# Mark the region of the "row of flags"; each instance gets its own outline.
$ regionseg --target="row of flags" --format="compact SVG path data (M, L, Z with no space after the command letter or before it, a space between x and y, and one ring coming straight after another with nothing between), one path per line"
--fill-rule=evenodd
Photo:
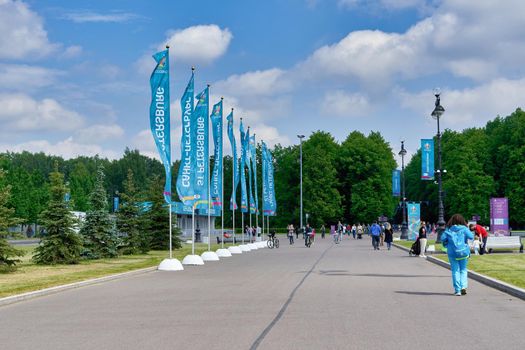
M179 199L183 206L189 206L206 213L211 207L214 213L221 212L223 204L223 99L214 105L210 115L209 110L209 86L195 96L194 83L194 73L192 69L192 74L180 101L182 126L181 145L181 161L176 183L176 189ZM152 97L150 108L150 128L166 173L166 181L164 189L164 197L167 203L172 204L171 175L170 105L169 90L169 48L153 55L156 65L150 77ZM237 157L237 148L234 133L233 109L226 118L228 138L231 144L233 162L232 191L230 199L230 210L237 210L236 192L240 181L241 199L240 207L241 212L259 213L257 184L256 135L250 135L250 129L245 130L241 118L239 127L240 158ZM265 143L262 141L262 186L263 192L262 211L265 216L276 216L273 158ZM209 132L211 126L213 138L214 161L210 177ZM246 169L248 173L248 188L246 181Z

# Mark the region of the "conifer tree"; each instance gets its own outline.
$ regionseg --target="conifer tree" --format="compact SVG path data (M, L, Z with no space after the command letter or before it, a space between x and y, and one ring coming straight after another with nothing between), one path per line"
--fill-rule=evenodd
M148 234L150 241L150 248L154 250L164 250L169 249L169 208L164 199L163 193L164 189L163 183L158 175L154 175L148 183L146 198L151 204L151 208L143 214L143 218L144 226ZM176 226L176 216L172 218L172 248L181 248L181 242L179 236L181 233L180 229Z
M58 163L55 162L54 171L50 173L50 199L46 208L40 215L40 224L45 227L46 233L40 244L36 249L32 259L38 264L74 264L79 262L82 249L82 237L73 229L77 221L70 210L69 205L64 196L68 190L64 182L64 175L58 171Z
M107 258L112 258L118 256L119 239L117 235L114 222L111 218L107 209L107 194L104 185L105 174L103 165L99 165L93 191L90 195L89 201L91 210L87 212L85 220L80 232L84 239L84 250L82 255L90 259Z
M132 170L129 168L126 180L123 182L124 191L121 195L122 203L117 213L117 228L119 232L123 237L122 253L127 254L147 253L149 250L149 241L145 229L141 223L138 191L135 185Z
M13 216L15 209L7 207L10 195L11 186L8 185L2 186L3 180L5 175L3 170L0 168L0 268L7 266L8 267L13 267L20 259L12 259L24 255L23 251L15 248L10 245L7 240L8 232L8 228L21 223L21 220L16 218Z

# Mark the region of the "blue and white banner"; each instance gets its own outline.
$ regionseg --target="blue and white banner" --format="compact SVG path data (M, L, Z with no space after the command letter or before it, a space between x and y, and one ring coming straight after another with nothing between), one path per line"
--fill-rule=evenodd
M434 180L434 139L421 139L421 151L422 167L421 180Z
M223 105L222 100L213 106L212 113L210 117L212 125L213 138L214 142L214 164L212 173L211 186L210 192L211 192L212 207L216 212L220 212L222 209L222 189L223 149Z
M232 183L233 186L232 193L230 200L230 210L237 210L236 197L236 191L239 181L239 168L237 156L236 143L233 128L233 108L231 112L227 117L228 129L228 135L230 142L232 151L233 165L232 174L233 178Z
M420 220L420 204L418 203L407 203L408 221L408 225L409 229L408 238L410 240L415 240L418 236L419 232Z
M241 212L245 213L248 212L248 202L246 184L245 170L246 150L246 146L245 137L246 137L243 124L241 119L240 126L240 141L241 145L240 166L240 171L241 193Z
M177 192L180 200L185 206L189 206L193 205L195 192L193 186L195 174L195 165L194 150L195 146L194 137L194 125L192 121L192 117L194 108L194 75L193 72L180 102L181 106L182 115L181 119L182 123L181 150L181 158L176 185Z
M255 134L250 137L250 142L251 162L253 174L254 187L255 207L254 205L255 213L259 213L258 201L258 192L257 171L257 164L256 143Z
M250 133L250 129L248 128L245 138L246 163L248 169L249 187L249 211L252 215L256 213L255 204L253 193L252 169L251 162L252 164L252 151L250 143L251 141Z
M269 215L271 216L275 216L277 211L277 207L275 191L274 184L274 173L273 158L271 152L267 149L268 178L269 200L270 198L269 207L270 210Z
M262 141L262 196L263 202L262 204L263 216L267 216L267 212L269 212L269 208L270 204L268 185L268 174L267 153L267 149L266 145L264 141Z
M208 192L209 170L209 86L196 96L197 103L192 116L192 122L195 126L195 145L194 149L195 165L194 192L195 190L195 209L208 209Z
M167 203L171 203L171 153L170 130L170 106L169 83L169 53L167 49L152 55L156 62L156 66L151 75L150 82L152 97L150 108L150 126L153 137L162 162L164 166L166 175L166 180L164 188L164 198Z
M401 174L400 170L393 170L392 173L392 192L393 196L397 196L399 197L401 193L400 184L400 174Z

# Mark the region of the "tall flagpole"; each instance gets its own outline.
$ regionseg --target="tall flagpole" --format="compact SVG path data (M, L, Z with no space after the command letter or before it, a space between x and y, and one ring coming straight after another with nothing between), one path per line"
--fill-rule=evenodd
M258 212L259 204L256 200L255 216L256 214L256 223L255 227L256 231L256 234L258 234ZM256 174L257 172L257 166L256 145L255 145L254 164L255 171L254 178L258 177L257 176ZM257 183L255 183L255 192L259 191L258 190L257 187ZM257 198L259 197L257 196L256 196ZM255 138L255 133L254 136ZM261 239L262 241L262 236Z
M235 193L235 170L236 172L235 165L235 161L236 161L235 157L235 153L233 149L232 150L232 200L232 204L231 202L232 208L232 221L233 237L233 241L234 245L236 243L235 224L235 213L236 207L234 204L236 201L236 196L233 196L233 193ZM234 109L232 107L232 113ZM232 114L232 119L233 119L233 115Z
M210 217L211 203L210 191L211 175L209 157L210 144L208 141L208 158L206 162L208 167L208 185L207 189L208 197L208 251L211 251L211 215ZM209 119L209 102L208 100L208 110L206 116L207 119ZM207 84L208 90L208 94L209 96L209 92L210 84ZM209 136L209 120L208 121L208 133L207 133Z
M251 166L251 155L250 158L250 163L248 164L249 176L249 192L248 196L249 202L248 208L249 218L249 228L248 232L249 234L252 229L252 221L251 204L250 200L252 196L252 185ZM248 149L250 149L250 138L248 138ZM249 135L249 131L250 127L248 125L248 134L246 135ZM249 242L251 242L251 237L248 237ZM250 156L251 154L251 149L250 151ZM252 235L253 237L253 232Z
M221 239L222 245L221 243L221 248L224 249L224 206L225 202L224 197L224 163L221 168L221 183L222 187L221 188ZM221 119L221 133L222 131L221 140L221 147L222 153L225 153L224 152L223 142L224 136L224 121L222 117ZM221 153L222 161L224 160L223 154L222 155ZM223 110L221 105L221 113L223 113ZM223 101L223 97L221 97L221 101Z

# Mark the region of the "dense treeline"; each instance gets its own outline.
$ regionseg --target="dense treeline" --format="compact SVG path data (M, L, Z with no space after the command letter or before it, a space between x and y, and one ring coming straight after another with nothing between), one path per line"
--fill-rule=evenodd
M509 197L509 206L510 226L514 228L523 228L525 224L525 112L518 108L514 113L505 118L499 117L487 123L485 127L467 129L462 132L447 130L443 133L442 143L443 157L443 167L447 172L443 178L443 187L445 194L445 212L447 217L454 213L460 213L469 219L474 215L480 215L482 224L489 225L490 209L489 198L494 197ZM437 185L430 181L421 181L421 152L419 151L411 160L406 168L407 200L422 201L422 215L423 219L433 222L437 221Z

